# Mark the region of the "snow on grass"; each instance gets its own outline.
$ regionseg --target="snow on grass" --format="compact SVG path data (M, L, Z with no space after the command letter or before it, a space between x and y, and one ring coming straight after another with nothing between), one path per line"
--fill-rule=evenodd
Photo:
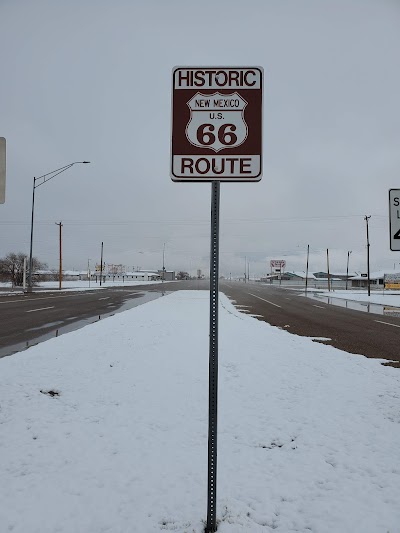
M83 291L117 287L119 288L124 287L148 285L160 284L160 281L151 281L129 280L124 282L120 281L104 281L100 287L99 282L91 281L90 286L88 281L78 280L73 281L63 281L61 291ZM43 292L52 292L55 290L59 290L59 281L50 281L48 282L41 282L36 285L33 290ZM23 291L23 287L16 287L12 290L16 292L9 293L2 291L0 295L8 295L20 293ZM12 288L11 283L0 283L0 288Z
M41 533L111 533L172 531L202 533L206 514L208 371L208 291L177 292L0 360L0 522L2 531ZM356 356L273 327L238 311L221 293L220 317L219 416L217 510L220 533L264 532L373 533L399 531L400 453L400 370L382 366L379 361Z

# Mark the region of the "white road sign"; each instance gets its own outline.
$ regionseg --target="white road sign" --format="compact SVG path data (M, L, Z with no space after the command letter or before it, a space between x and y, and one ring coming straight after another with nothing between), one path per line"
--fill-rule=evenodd
M5 203L5 193L6 173L6 140L4 137L0 137L0 204Z
M389 216L390 238L390 249L393 251L400 251L400 189L389 189Z
M171 176L174 181L240 181L245 182L260 181L262 173L262 115L263 71L262 67L178 67L173 70L172 109Z

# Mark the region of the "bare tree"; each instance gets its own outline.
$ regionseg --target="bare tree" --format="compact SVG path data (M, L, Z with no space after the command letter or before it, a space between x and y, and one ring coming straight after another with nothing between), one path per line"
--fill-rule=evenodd
M18 253L11 253L7 254L4 258L0 258L0 279L3 281L11 281L13 286L22 286L23 282L23 275L24 259L28 260L27 261L27 266L29 262L26 254L20 252ZM41 262L37 259L33 257L33 272L36 270L47 268L46 264Z
M190 279L190 277L188 273L183 271L179 271L176 276L176 279L179 280L185 280Z

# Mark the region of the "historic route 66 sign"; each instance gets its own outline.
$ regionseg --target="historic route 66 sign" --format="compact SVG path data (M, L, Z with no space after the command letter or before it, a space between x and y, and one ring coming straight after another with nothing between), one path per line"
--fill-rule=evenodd
M172 144L171 177L175 181L260 181L262 172L262 105L263 71L261 67L214 67L206 68L181 67L174 69L173 74Z

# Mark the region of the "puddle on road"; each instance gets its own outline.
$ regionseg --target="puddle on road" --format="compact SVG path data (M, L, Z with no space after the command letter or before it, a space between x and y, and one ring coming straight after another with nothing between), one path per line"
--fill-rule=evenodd
M45 324L43 326L26 330L25 331L32 331L49 328L53 328L52 330L31 340L18 343L5 347L0 348L0 358L12 355L18 352L23 351L42 342L66 333L68 333L104 319L156 299L170 293L168 291L153 291L139 292L135 293L135 297L126 300L120 305L114 304L116 308L107 312L84 319L79 319L74 322L70 321L79 317L71 317L64 320ZM61 324L65 324L57 328L54 327Z
M388 305L364 302L350 300L346 300L338 298L331 298L333 297L319 295L318 293L307 294L306 298L310 298L330 305L334 305L340 307L379 315L389 317L400 317L400 308Z

